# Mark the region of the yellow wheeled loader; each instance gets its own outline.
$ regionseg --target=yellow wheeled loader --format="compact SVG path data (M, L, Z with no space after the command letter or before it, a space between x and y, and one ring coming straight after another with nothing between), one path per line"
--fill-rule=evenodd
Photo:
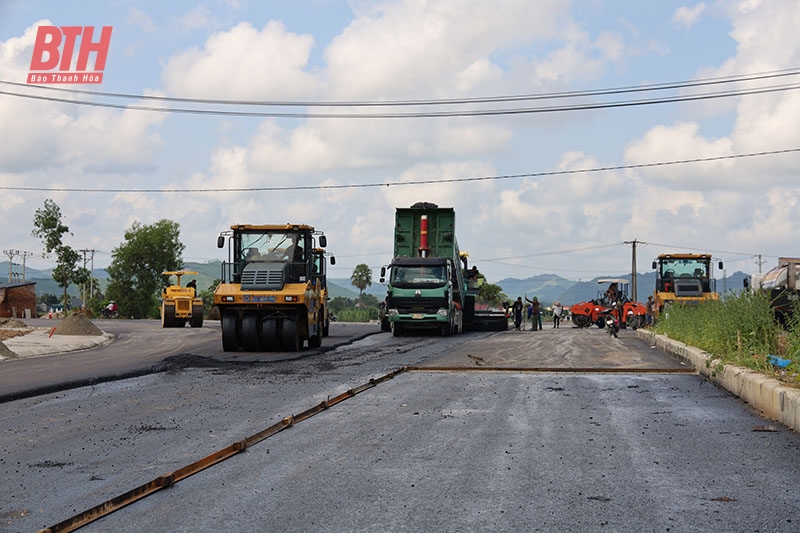
M196 271L184 271L166 271L161 274L176 277L178 281L173 285L167 286L162 292L161 315L162 327L184 327L188 321L193 328L203 326L203 300L197 296L197 287L189 286L181 287L181 277L185 275L197 275Z

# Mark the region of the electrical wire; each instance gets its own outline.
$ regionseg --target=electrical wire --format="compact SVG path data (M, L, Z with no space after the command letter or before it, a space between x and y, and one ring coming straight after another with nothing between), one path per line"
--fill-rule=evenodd
M210 188L167 188L161 189L103 188L0 186L0 190L20 191L55 192L131 193L209 193L232 192L265 192L352 189L434 184L456 183L549 177L554 176L636 169L675 165L756 157L800 152L800 148L786 149L720 156L649 163L610 166L580 169L549 171L519 174L492 176L480 176L459 178L411 180L377 183L326 185L289 186L236 187Z
M636 100L540 107L443 111L376 113L352 113L348 112L322 113L264 111L240 111L129 105L41 96L3 91L0 94L27 99L113 109L210 116L265 118L342 119L391 119L502 116L562 112L584 111L615 108L623 108L649 105L698 101L789 91L800 89L800 83L791 85L771 86L722 92Z
M482 103L491 103L571 98L677 89L761 80L800 75L800 68L791 68L756 73L671 82L615 87L610 88L533 94L507 95L465 98L414 100L356 101L290 101L268 100L239 100L174 97L81 90L0 80L0 84L71 94L81 94L99 97L189 103L199 103L221 105L297 107L378 107L401 106L456 105Z

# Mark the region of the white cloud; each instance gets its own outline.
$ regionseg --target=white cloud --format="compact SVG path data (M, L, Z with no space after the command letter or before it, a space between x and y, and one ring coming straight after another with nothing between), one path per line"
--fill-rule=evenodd
M126 111L117 111L24 98L5 97L0 99L0 121L6 131L13 131L15 135L8 135L0 145L0 155L5 169L19 172L71 164L79 174L74 181L85 179L79 172L88 169L110 171L114 166L132 168L141 166L144 160L160 146L159 137L151 128L164 120L163 114ZM23 80L27 72L38 26L51 22L40 21L26 29L22 36L0 43L0 80ZM14 88L13 92L35 96L53 96L33 86L22 88ZM70 183L69 177L65 176L66 182Z
M162 77L167 90L174 95L213 98L224 98L262 100L273 98L296 99L313 94L317 90L318 82L315 75L306 71L309 55L315 39L310 35L300 35L288 32L282 23L271 20L260 32L247 22L240 23L229 30L216 33L209 37L202 48L193 48L179 53L169 58Z
M217 232L234 223L307 222L325 231L339 261L333 275L346 278L358 262L378 269L391 252L394 208L425 200L457 208L459 243L492 281L547 271L584 278L627 270L630 256L622 240L780 254L794 241L790 221L800 216L799 158L793 154L604 172L584 172L596 167L714 157L800 146L800 91L790 91L711 103L591 113L566 113L555 116L459 117L432 119L253 119L196 117L92 108L0 97L0 122L15 133L0 142L0 183L4 186L97 186L157 188L256 188L268 186L354 185L425 180L431 184L293 191L250 191L185 194L117 194L3 191L0 225L15 228L50 196L64 209L77 244L111 251L134 220L149 224L166 216L180 223L190 258L220 258L214 244ZM179 22L196 30L178 36L182 49L136 47L137 63L162 64L163 94L260 100L376 100L522 94L598 86L641 83L668 75L676 79L719 76L794 67L800 62L800 7L794 2L700 2L675 11L671 27L691 28L712 10L721 17L709 26L708 47L697 57L674 57L672 45L688 36L645 18L591 17L602 5L552 2L359 1L341 7L340 29L321 21L287 17L284 22L262 18L279 13L245 3L203 2L177 16ZM25 79L35 35L35 24L0 44L0 79ZM452 184L447 179L567 170L563 175ZM118 10L115 26L134 20L145 29L156 26L147 14L126 4ZM234 8L237 24L204 36L230 17ZM24 235L3 245L25 248L31 239ZM641 253L645 264L658 248L651 243ZM585 247L582 253L540 255L547 252ZM119 34L116 45L134 47Z
M681 7L676 10L673 16L672 21L676 26L688 29L695 25L707 8L705 2L700 2L691 7Z
M211 13L208 7L203 4L199 4L179 18L179 24L183 27L188 30L207 28L211 26Z
M422 94L429 96L447 95L458 89L479 92L492 86L498 76L497 66L492 64L490 56L500 48L534 40L546 40L558 32L556 21L564 14L565 4L551 0L532 3L524 0L509 1L498 5L477 0L455 2L451 0L432 3L409 1L374 4L357 13L355 19L326 49L328 89L337 97L356 98L366 96L373 99Z
M699 134L699 124L686 122L669 126L657 126L648 131L642 139L632 142L626 147L624 159L626 164L638 165L730 156L732 152L731 140L727 138L709 140ZM668 189L703 189L737 187L745 184L730 179L731 161L710 162L687 165L671 165L650 167L640 170L641 174L661 187Z
M130 6L128 14L128 22L134 24L146 33L151 33L156 30L156 26L153 20L146 12L141 10L134 6Z

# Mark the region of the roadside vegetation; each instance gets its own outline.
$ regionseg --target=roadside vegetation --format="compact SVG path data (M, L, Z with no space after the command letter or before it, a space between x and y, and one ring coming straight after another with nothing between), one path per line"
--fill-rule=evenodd
M357 298L335 297L330 302L330 311L335 316L337 321L344 322L368 322L378 319L379 309L379 303L376 297L369 294L363 293Z
M795 301L794 310L785 329L780 325L776 319L767 296L756 292L744 292L740 294L729 295L718 301L696 306L673 305L661 317L655 327L656 333L664 334L671 338L703 350L720 360L723 365L730 364L754 370L771 376L790 386L800 388L800 306ZM791 361L783 367L779 364Z

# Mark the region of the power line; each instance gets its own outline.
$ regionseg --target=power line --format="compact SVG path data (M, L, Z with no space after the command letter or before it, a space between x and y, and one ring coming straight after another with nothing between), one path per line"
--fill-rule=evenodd
M199 103L220 105L297 107L380 107L446 105L455 105L571 98L667 90L753 81L799 75L800 69L792 68L755 73L652 84L646 84L597 89L531 94L507 95L465 98L405 100L366 101L290 101L268 100L238 100L174 97L93 91L14 82L0 80L0 84L68 94L81 94L99 97L186 103Z
M785 149L719 156L648 163L599 167L580 169L549 171L519 174L491 176L478 176L461 178L431 179L358 184L287 186L238 187L222 188L183 188L141 189L123 188L115 189L55 187L0 186L0 190L6 190L36 192L81 192L104 193L208 193L231 192L265 192L351 189L417 185L507 180L525 178L537 178L566 175L626 170L695 163L708 162L775 155L800 152L800 148Z
M554 251L507 257L503 257L492 259L475 258L475 260L497 262L518 259L522 259L552 255L556 255L568 253L573 253L617 246L621 243L610 243L608 244L603 244L563 250Z
M260 118L373 119L430 118L493 116L501 116L578 111L583 111L696 101L780 92L800 89L800 84L794 84L727 91L723 92L648 99L541 107L444 111L377 113L350 113L346 112L330 113L285 112L271 111L240 111L129 105L41 96L4 91L0 91L4 95L36 100L114 109L197 115Z
M696 248L683 246L663 244L658 243L648 242L647 244L653 246L657 246L667 248L687 250L692 251L697 251L718 254L722 254L739 255L753 257L760 255L750 252L740 252L728 251L712 250L705 248Z

